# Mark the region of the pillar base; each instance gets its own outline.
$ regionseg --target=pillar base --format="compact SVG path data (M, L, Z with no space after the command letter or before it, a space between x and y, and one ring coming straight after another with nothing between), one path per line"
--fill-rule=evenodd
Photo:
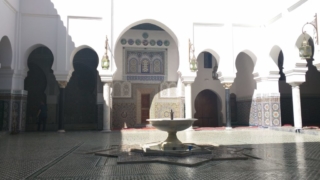
M57 132L61 133L65 133L67 131L63 130L58 130Z
M231 130L233 128L231 127L226 127L225 129L227 130Z
M100 132L105 133L110 133L112 131L110 130L103 130Z

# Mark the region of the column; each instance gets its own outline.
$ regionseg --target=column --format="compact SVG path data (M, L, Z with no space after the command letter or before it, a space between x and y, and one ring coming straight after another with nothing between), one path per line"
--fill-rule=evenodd
M295 131L299 133L302 128L302 121L301 108L301 104L300 93L299 84L291 84L292 88L292 93L293 107L294 119L294 123Z
M59 98L59 111L58 118L59 116L58 127L58 132L65 132L64 125L64 112L65 96L65 89L67 85L68 82L66 81L58 81L59 87L60 87L59 91L60 89Z
M186 119L191 118L193 118L192 111L192 100L191 83L186 83L185 86L185 117ZM185 131L189 131L193 130L193 126L191 126Z
M225 87L225 93L226 109L226 127L227 131L228 129L232 129L231 124L231 118L230 103L229 104L230 100L230 89L232 85L232 83L226 83L224 84L223 85L224 89Z
M103 104L103 128L102 132L111 132L110 126L111 122L111 112L110 114L111 108L110 93L110 89L111 83L104 83L103 90L104 103Z
M191 87L191 83L186 83L185 88L185 118L193 118L192 113L192 100Z

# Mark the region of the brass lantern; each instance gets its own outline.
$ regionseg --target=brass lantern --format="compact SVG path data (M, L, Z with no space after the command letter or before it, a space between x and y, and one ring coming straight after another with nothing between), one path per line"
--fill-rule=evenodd
M197 63L197 59L195 58L194 51L194 46L195 45L191 44L190 38L189 40L189 62L190 69L193 73L194 72L198 70ZM190 58L191 56L193 57L191 58ZM191 53L192 51L192 54Z
M312 25L314 27L314 31L315 35L314 37L315 43L319 45L318 38L318 32L317 19L317 15L316 13L314 17L315 19L311 22L307 22L302 28L302 32L304 36L304 38L300 48L299 47L299 52L301 59L310 59L312 56L312 49L305 37L306 32L304 31L304 27L307 25Z
M190 61L190 70L193 72L197 71L198 67L197 69L197 61L193 53L193 56L191 60Z
M312 49L305 37L304 37L303 41L300 48L299 47L299 52L301 59L310 59L312 55Z
M106 70L109 69L109 61L110 63L108 56L109 55L104 55L101 62L102 69Z
M106 52L105 50L105 55L103 57L101 61L101 66L103 70L105 70L109 69L110 63L110 61L107 53L108 51L108 39L106 36L105 48Z

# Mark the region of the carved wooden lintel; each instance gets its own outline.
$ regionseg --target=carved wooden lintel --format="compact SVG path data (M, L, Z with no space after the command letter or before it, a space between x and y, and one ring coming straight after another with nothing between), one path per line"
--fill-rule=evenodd
M58 81L59 87L61 88L65 88L66 87L68 82L66 81Z
M224 83L223 86L225 89L230 89L232 85L232 83Z

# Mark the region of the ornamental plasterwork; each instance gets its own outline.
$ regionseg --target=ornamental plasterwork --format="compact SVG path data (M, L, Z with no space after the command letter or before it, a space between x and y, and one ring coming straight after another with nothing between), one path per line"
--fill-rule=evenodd
M66 81L58 81L59 87L62 88L66 88L68 82Z
M177 83L175 82L164 82L160 84L160 97L163 98L176 98L177 96Z
M127 81L115 81L113 84L113 97L122 98L130 98L132 93L131 92L132 90L131 83Z
M148 40L149 34L146 32L145 31L142 35L143 39L138 39L128 38L130 39L122 38L120 41L121 44L124 45L132 45L139 46L141 45L146 46L151 45L149 46L154 46L156 45L160 47L163 45L165 46L169 46L170 45L170 41L168 40L163 40L157 39L159 40L153 40L155 39Z
M230 89L232 85L232 83L224 83L223 86L225 89Z
M123 79L132 82L155 83L161 82L166 80L167 76L168 67L167 66L167 49L151 48L124 48L123 53Z

